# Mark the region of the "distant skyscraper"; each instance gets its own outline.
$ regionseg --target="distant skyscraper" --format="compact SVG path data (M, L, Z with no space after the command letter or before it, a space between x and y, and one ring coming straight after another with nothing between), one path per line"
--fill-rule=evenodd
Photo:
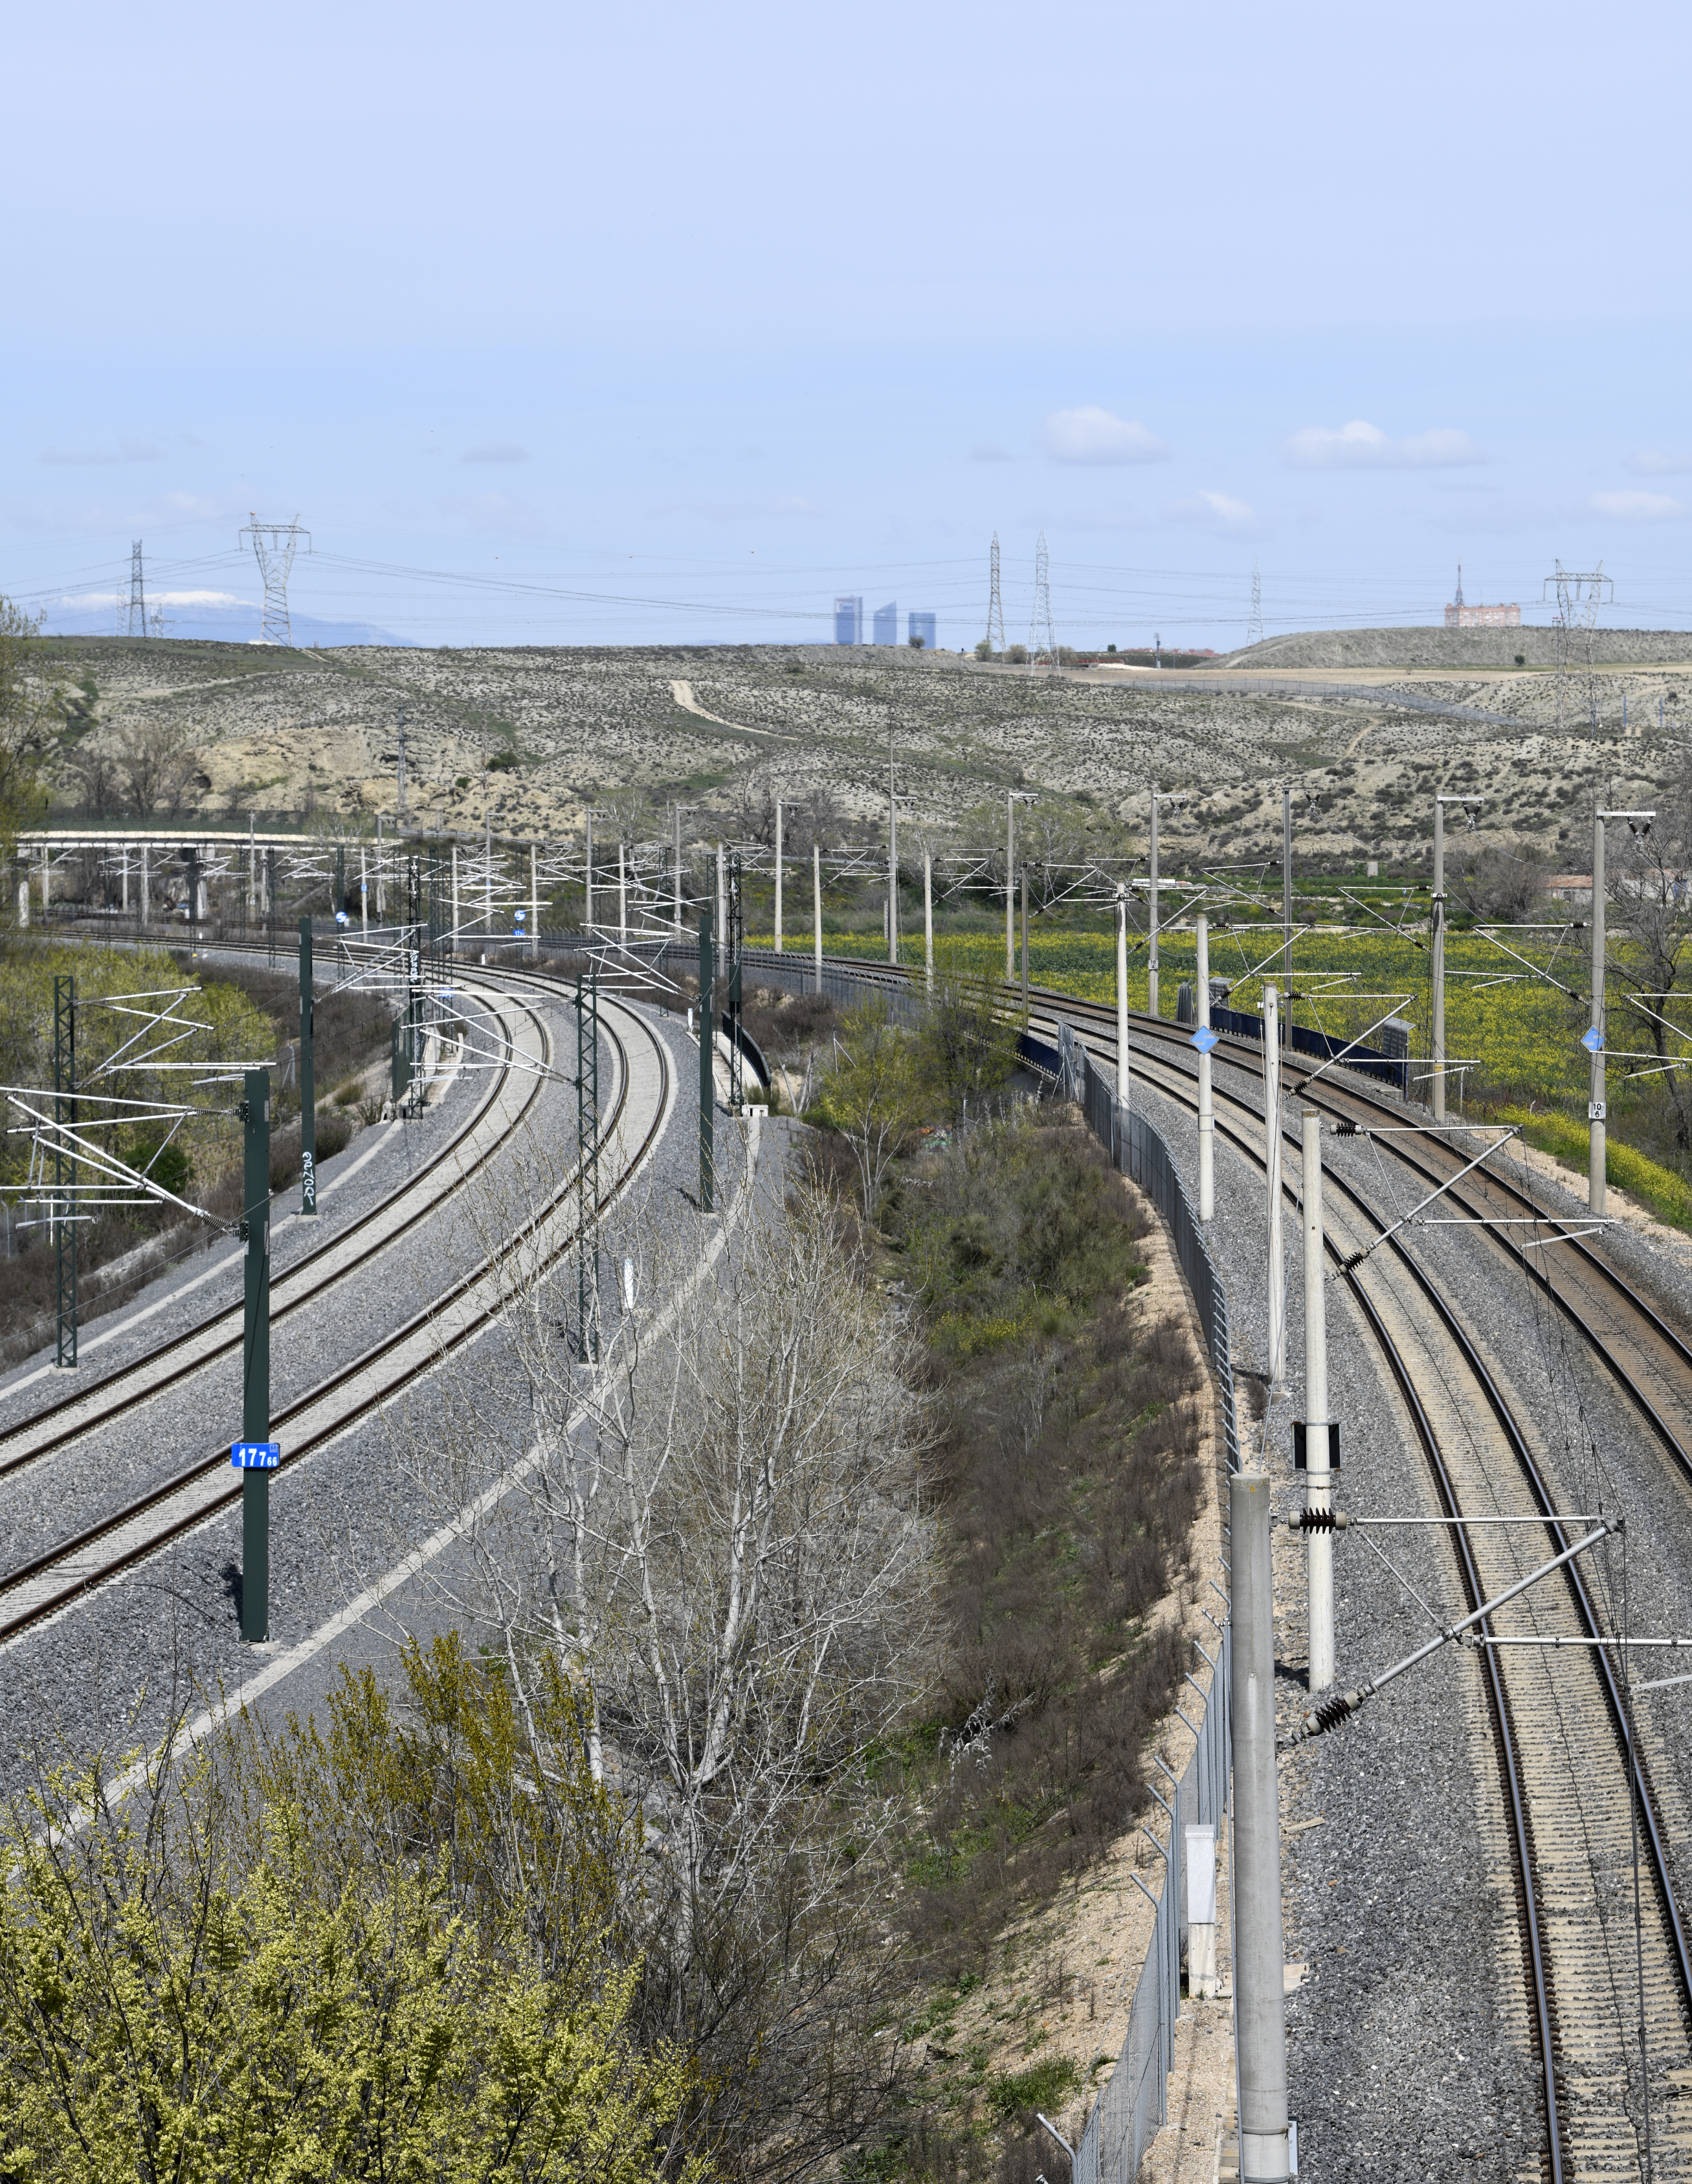
M890 602L875 610L873 616L873 644L892 645L898 643L898 612L895 602Z
M908 615L908 638L913 643L920 639L923 649L935 649L937 617L933 612L912 612Z
M834 603L835 642L839 644L856 645L863 643L863 602L860 596L838 596Z

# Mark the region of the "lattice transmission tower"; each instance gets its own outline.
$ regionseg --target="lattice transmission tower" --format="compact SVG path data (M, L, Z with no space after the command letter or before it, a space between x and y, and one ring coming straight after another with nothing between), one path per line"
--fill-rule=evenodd
M1567 571L1558 560L1554 576L1545 580L1542 590L1554 588L1557 605L1558 651L1557 697L1559 731L1566 727L1567 694L1571 671L1583 662L1589 729L1595 735L1598 725L1598 705L1593 656L1596 616L1607 585L1613 599L1613 581L1603 574L1601 560L1592 572Z
M990 656L1002 656L1005 649L1005 627L1002 604L999 543L995 531L992 539L990 559L990 591L986 636Z
M1248 627L1248 644L1261 642L1265 635L1262 614L1261 569L1257 560L1254 559L1252 575L1250 616Z
M1030 628L1029 655L1031 669L1035 654L1043 643L1053 668L1059 666L1051 609L1049 555L1046 537L1043 529L1038 536L1033 606Z
M136 540L132 543L131 588L126 635L146 638L150 634L144 588L143 541Z
M308 551L311 550L310 534L298 525L298 516L290 523L261 523L254 511L250 526L241 530L240 539L242 543L250 538L263 581L264 593L259 642L292 644L287 594L287 582L298 540L304 538Z

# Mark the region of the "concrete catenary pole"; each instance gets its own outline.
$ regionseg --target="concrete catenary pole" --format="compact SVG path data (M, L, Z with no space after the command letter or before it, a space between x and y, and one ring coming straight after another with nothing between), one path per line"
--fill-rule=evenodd
M1024 1022L1027 1021L1029 1007L1029 935L1028 877L1025 866L1020 876L1021 926L1021 1011Z
M1005 984L1012 984L1015 976L1015 834L1014 816L1016 800L1015 792L1007 792L1007 821L1005 887Z
M318 1212L315 1158L314 1039L314 982L312 919L308 913L299 918L299 1093L301 1106L302 1161L302 1217L314 1217Z
M783 894L782 852L782 804L779 797L775 803L775 860L773 919L774 933L774 953L782 954L783 947L782 926Z
M889 729L888 794L888 961L896 966L899 961L899 914L897 822L893 748L893 731Z
M1264 987L1264 1073L1268 1233L1268 1342L1267 1379L1272 1389L1282 1385L1284 1370L1284 1316L1278 994L1273 983Z
M923 855L924 872L925 984L932 988L933 975L933 936L932 882L932 846L925 842Z
M715 928L720 961L726 963L726 953L728 944L727 898L725 847L720 840L716 847L716 909Z
M1288 987L1289 1004L1291 1000L1293 926L1292 802L1290 786L1283 786L1283 940L1282 956L1282 971Z
M150 922L150 846L144 839L141 845L140 908L140 923L144 928Z
M369 902L368 851L360 846L360 911L361 939L368 940Z
M714 1210L715 1176L714 1155L714 1122L715 1093L714 1061L715 1027L715 960L711 912L707 906L699 914L698 975L699 983L699 1203L701 1211L708 1214Z
M672 896L674 927L679 939L682 931L682 806L673 806Z
M1240 2176L1243 2184L1283 2184L1289 2176L1283 1954L1276 1742L1272 1578L1271 1566L1271 1481L1265 1473L1239 1472L1229 1479L1233 1569L1231 1702L1235 1804L1233 1897Z
M813 839L813 889L815 989L820 995L823 989L823 917L820 851L820 844Z
M451 850L451 900L453 933L452 947L454 958L458 954L460 922L459 861L459 847L454 842ZM381 914L382 906L379 897L379 918ZM381 885L379 864L379 890Z
M1431 994L1431 1067L1433 1081L1433 1113L1437 1123L1446 1118L1445 1063L1445 993L1444 839L1444 800L1436 794L1434 800L1433 889L1430 907Z
M1126 886L1119 883L1116 891L1116 1133L1120 1147L1127 1128L1130 1099L1130 1064L1127 964L1127 900ZM1118 1165L1122 1165L1122 1154L1118 1150Z
M1600 811L1595 814L1591 912L1592 962L1591 1050L1589 1100L1589 1212L1595 1216L1605 1216L1606 1201L1606 1067L1605 1051L1606 854L1605 814Z
M594 922L593 850L593 814L590 806L585 812L584 909L583 920L584 931L590 933Z
M1325 1303L1321 1122L1317 1111L1306 1107L1302 1117L1302 1157L1305 1366L1305 1408L1306 1507L1314 1510L1332 1507ZM1330 1534L1312 1532L1308 1538L1309 1686L1312 1695L1332 1685L1336 1676L1333 1577L1333 1540Z
M126 916L130 909L129 857L129 849L126 842L121 848L121 911ZM249 915L251 911L250 889L251 886L249 861Z
M1159 984L1159 905L1160 886L1158 814L1159 795L1156 783L1152 785L1149 826L1149 869L1148 945L1149 1012L1155 1017L1160 1014Z
M1201 1047L1198 1065L1199 1218L1207 1223L1214 1216L1214 1112L1211 1053ZM1202 1031L1211 1028L1211 1003L1208 962L1208 919L1201 914L1195 921L1196 961L1195 970L1198 1024Z
M539 954L539 942L537 845L532 842L530 850L531 879L530 899L530 927L529 951L532 958ZM591 922L591 885L588 903L590 925Z
M627 934L626 846L620 835L618 844L618 928L620 942L626 943Z

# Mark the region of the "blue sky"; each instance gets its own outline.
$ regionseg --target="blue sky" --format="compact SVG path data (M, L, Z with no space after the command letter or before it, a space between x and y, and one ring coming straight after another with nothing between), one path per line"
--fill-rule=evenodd
M420 641L586 643L823 638L836 591L938 611L942 644L971 644L984 627L988 538L1001 538L1010 636L1027 633L1036 534L1049 536L1059 638L1074 643L1240 643L1257 561L1269 628L1436 619L1461 559L1469 599L1518 599L1532 620L1555 562L1612 574L1617 623L1692 627L1692 430L1684 368L1689 254L1681 122L1689 36L1684 9L1494 6L1463 15L1322 6L1135 9L1087 4L575 8L299 6L282 16L188 4L150 16L95 0L72 15L38 9L8 30L9 121L0 156L9 222L8 332L0 352L0 589L55 618L103 614L143 537L151 589L184 624L197 598L257 600L237 538L251 510L310 526L290 593L302 615L371 623Z

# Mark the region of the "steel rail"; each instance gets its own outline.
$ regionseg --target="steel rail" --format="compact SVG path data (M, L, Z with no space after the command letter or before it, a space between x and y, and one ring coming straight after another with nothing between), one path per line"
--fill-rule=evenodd
M0 1481L79 1439L85 1431L125 1414L241 1346L242 1306L239 1301L209 1312L192 1326L163 1340L105 1374L0 1429ZM507 1061L484 1100L477 1102L459 1129L426 1162L355 1220L334 1230L275 1277L276 1286L289 1285L398 1207L457 1150L484 1119L512 1071ZM500 1150L504 1134L491 1141L442 1192L424 1197L376 1242L380 1250L406 1237L459 1192ZM272 1307L271 1326L320 1301L328 1289L364 1270L350 1264L319 1285L309 1285ZM176 1353L208 1342L221 1325L234 1329L141 1386L125 1387ZM4 1456L8 1446L35 1435L56 1417L66 1419L62 1429L18 1454ZM540 1080L535 1079L512 1123L521 1122L540 1095ZM535 1009L519 1000L516 1004L534 1021Z
M1654 1890L1678 1972L1683 2007L1692 2020L1692 1958L1653 1791L1628 1721L1625 1696L1606 1648L1594 1649L1609 1719L1642 1819ZM1570 1541L1521 1427L1468 1336L1405 1245L1394 1239L1390 1247L1460 1355L1506 1440L1535 1505L1561 1552ZM1363 1287L1360 1268L1347 1268L1336 1244L1325 1239L1325 1248L1355 1295L1411 1412L1449 1516L1463 1513L1406 1364ZM1554 2031L1556 2017L1535 1903L1531 1862L1532 1818L1524 1813L1517 1835L1529 1962L1535 1986L1535 2020ZM1486 1668L1500 1735L1510 1749L1500 1758L1514 1772L1506 1786L1515 1829L1517 1809L1523 1797L1515 1741L1494 1648L1486 1647ZM1582 1575L1572 1563L1563 1571L1578 1619L1589 1638L1600 1635L1600 1621ZM1325 1187L1347 1198L1364 1218L1379 1224L1379 1214L1355 1184L1328 1170ZM1484 1600L1467 1532L1459 1526L1456 1536L1472 1607ZM1266 1157L1238 1129L1217 1117L1216 1128L1254 1166L1266 1172ZM1160 1082L1157 1089L1196 1112L1196 1095L1188 1096L1184 1072L1165 1065L1177 1084ZM1244 1112L1261 1129L1263 1119L1238 1095L1216 1090L1216 1101ZM1557 2109L1554 2072L1548 2075L1548 2131ZM1625 1368L1606 1360L1626 1388ZM1553 2174L1561 2175L1561 2153L1553 2161Z
M195 1501L193 1506L0 1624L0 1645L7 1642L240 1500L242 1487L238 1480L220 1495ZM29 1580L209 1478L228 1465L225 1450L189 1466L76 1535L0 1578L0 1601ZM437 1317L442 1307L466 1295L501 1268L517 1250L520 1240L513 1240L470 1270L422 1312L287 1406L273 1422L280 1426L388 1355ZM665 1117L671 1066L662 1040L643 1025L658 1060L660 1095L643 1138L596 1201L595 1215L609 1207L641 1166ZM284 1455L279 1468L287 1470L384 1404L411 1378L405 1371ZM623 1060L617 1103L599 1132L598 1150L613 1142L626 1107L632 1078L627 1050L618 1034L605 1028ZM498 1296L459 1328L439 1356L450 1355L485 1329L505 1301ZM574 1228L559 1239L543 1264L554 1266L576 1242L580 1232ZM576 1187L574 1169L554 1195L547 1211L554 1211Z

